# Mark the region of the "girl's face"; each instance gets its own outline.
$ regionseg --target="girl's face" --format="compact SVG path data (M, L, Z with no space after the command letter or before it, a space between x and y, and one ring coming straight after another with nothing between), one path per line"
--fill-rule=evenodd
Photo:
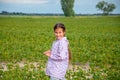
M54 32L56 39L60 39L64 37L65 33L62 28L57 28L57 30L56 28Z

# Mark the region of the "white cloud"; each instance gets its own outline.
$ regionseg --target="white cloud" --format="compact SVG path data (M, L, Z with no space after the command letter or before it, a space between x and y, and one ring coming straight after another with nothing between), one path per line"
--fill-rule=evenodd
M95 4L100 1L102 0L75 0L75 5L87 5L85 6L90 5L91 5Z
M4 3L13 3L26 4L43 4L48 3L48 0L0 0L0 4L1 2Z

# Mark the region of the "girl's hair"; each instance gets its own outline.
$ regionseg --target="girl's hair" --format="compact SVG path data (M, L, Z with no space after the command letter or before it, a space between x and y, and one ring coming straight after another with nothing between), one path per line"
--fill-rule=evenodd
M60 23L56 23L58 24L55 24L54 28L54 32L57 28L62 28L64 33L66 30L65 26L63 25L65 24ZM68 46L69 56L69 60L71 60L71 52L69 47Z
M66 30L65 26L63 25L65 24L60 23L56 23L58 24L55 24L54 28L54 32L57 28L62 28L64 33Z

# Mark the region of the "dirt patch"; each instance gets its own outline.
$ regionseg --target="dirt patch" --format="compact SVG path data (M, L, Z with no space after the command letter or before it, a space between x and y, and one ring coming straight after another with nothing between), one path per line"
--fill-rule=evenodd
M80 63L76 63L72 65L71 63L69 66L69 70L74 70L76 72L79 70L77 69L82 69L82 70L87 72L88 71L91 69L89 63L90 62L88 62L84 64Z
M40 66L39 62L29 62L27 63L22 61L20 62L14 63L10 63L0 62L0 70L5 71L9 71L7 70L13 69L17 66L20 68L24 68L26 65L30 67L31 68L34 67L36 69ZM32 66L32 67L31 67L31 66Z
M70 64L68 69L72 71L73 69L75 73L76 72L80 69L81 69L86 72L87 72L91 69L88 61L87 63L83 64L78 63L72 64ZM40 66L39 62L31 62L27 63L22 61L20 62L16 62L18 63L12 64L12 68L13 66L14 68L17 64L20 68L23 68L27 65L33 65L34 68L38 68ZM8 68L8 64L9 65L12 63L9 63L1 62L0 65L0 70L6 71L9 70Z

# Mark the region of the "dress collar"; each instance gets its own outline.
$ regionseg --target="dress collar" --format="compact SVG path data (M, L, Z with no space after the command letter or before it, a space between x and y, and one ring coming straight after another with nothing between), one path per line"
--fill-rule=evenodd
M57 41L62 40L68 40L66 39L68 38L64 37L60 39L56 39Z

